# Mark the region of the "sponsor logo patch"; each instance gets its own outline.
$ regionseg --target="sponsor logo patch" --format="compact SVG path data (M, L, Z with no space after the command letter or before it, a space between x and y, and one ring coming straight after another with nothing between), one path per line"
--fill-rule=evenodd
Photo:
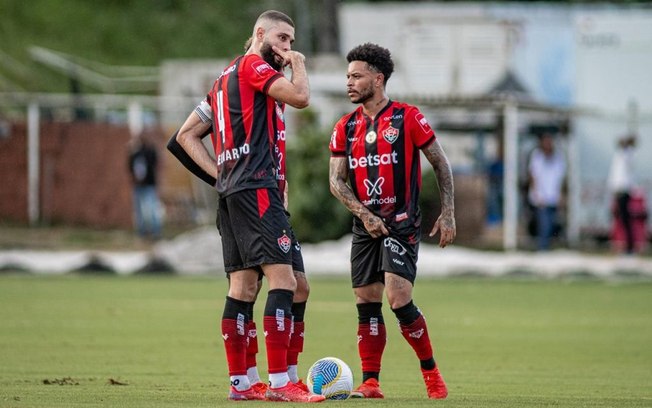
M372 130L367 133L365 137L365 141L370 144L375 142L377 138L377 136L376 132Z
M358 167L366 168L364 167L372 167L389 164L398 164L398 152L394 152L390 153L378 154L373 155L371 154L357 158L349 156L349 169L355 169Z
M279 118L281 122L285 123L284 117L284 113L282 108L277 102L275 109L277 117Z
M236 326L237 334L241 336L245 336L245 322L244 324L245 317L242 313L238 313L236 321Z
M252 67L260 76L264 76L268 74L270 70L271 71L275 71L268 63L262 60L257 60L252 63Z
M429 124L427 120L423 115L422 113L418 113L416 116L417 121L421 127L424 133L428 134L432 132L434 132L433 131Z
M390 251L394 253L402 256L403 255L407 252L405 248L402 246L400 242L393 238L389 237L384 240L384 245L385 247L390 249Z
M424 330L423 328L416 331L412 332L411 331L408 335L409 337L417 339L421 338L424 332Z
M283 309L276 309L276 314L275 314L277 329L278 332L284 332L285 330L285 314Z
M371 317L370 320L369 325L370 323L370 329L369 334L373 336L378 336L379 334L379 321L377 317Z
M371 196L375 194L380 195L382 195L382 187L385 181L384 177L380 177L374 182L366 178L363 182L367 190L367 196Z
M338 130L334 129L332 134L331 137L331 147L333 148L337 148L336 139L337 135L337 131Z

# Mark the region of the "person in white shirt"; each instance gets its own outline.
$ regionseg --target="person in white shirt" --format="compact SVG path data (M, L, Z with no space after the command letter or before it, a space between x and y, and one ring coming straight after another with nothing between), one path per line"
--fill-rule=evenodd
M617 205L617 216L619 217L625 231L626 243L626 251L629 255L634 252L634 238L631 213L629 207L632 190L635 186L633 163L633 154L636 147L636 135L625 135L618 140L618 146L611 163L608 183L609 189Z
M539 145L531 154L528 168L530 181L530 185L528 198L536 213L537 248L542 251L549 250L551 241L557 222L557 211L561 200L563 184L565 179L567 165L563 154L555 149L553 136L549 134L544 134L540 137Z

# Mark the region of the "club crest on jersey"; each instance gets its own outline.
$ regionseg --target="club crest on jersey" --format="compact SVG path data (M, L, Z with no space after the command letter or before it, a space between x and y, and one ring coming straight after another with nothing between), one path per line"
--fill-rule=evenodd
M399 133L399 129L389 126L387 129L382 132L383 137L388 143L392 144L398 139Z
M288 253L291 247L291 240L285 233L284 235L278 238L277 241L280 248L284 253Z
M368 132L365 137L365 141L370 144L375 142L377 137L377 135L375 131L372 130Z

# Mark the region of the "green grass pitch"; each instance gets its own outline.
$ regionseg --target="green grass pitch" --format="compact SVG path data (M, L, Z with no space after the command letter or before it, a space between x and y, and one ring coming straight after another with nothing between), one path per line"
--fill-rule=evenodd
M428 401L414 354L400 335L391 311L385 306L388 341L380 377L386 400L326 401L327 406L423 407L435 405L454 407L652 407L652 282L611 282L591 280L419 279L414 297L427 319L437 361L449 386L449 398L444 401ZM222 277L150 277L44 276L0 274L0 407L212 407L233 404L226 401L228 379L219 325L227 281ZM348 278L311 278L312 294L308 307L305 351L300 358L300 372L305 374L312 361L331 354L349 363L358 384L360 375L356 344L356 314ZM264 347L261 341L259 369L266 379ZM255 317L260 326L263 302L258 303ZM254 406L268 403L251 401L237 406Z

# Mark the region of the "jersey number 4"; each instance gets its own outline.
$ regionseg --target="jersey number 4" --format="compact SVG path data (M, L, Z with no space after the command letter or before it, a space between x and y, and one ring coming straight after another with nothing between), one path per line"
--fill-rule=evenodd
M217 111L218 127L221 137L223 147L225 142L225 123L224 110L223 91L221 90L217 92Z

